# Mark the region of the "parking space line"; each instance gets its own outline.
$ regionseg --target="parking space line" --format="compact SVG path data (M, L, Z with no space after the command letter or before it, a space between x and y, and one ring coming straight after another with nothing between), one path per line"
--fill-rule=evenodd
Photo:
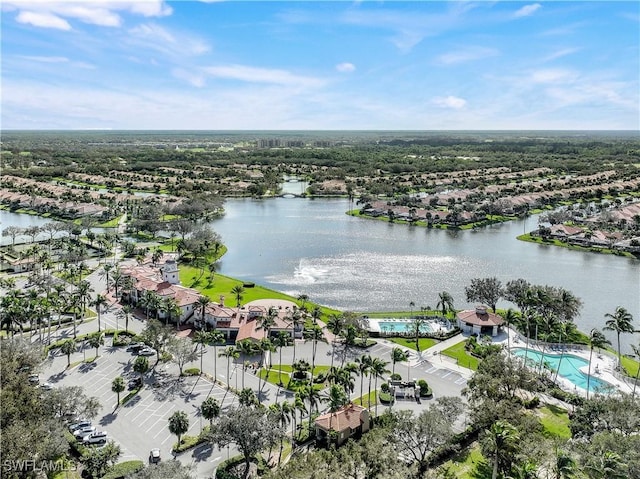
M447 377L453 373L454 372L450 371L448 372L442 376L443 379Z

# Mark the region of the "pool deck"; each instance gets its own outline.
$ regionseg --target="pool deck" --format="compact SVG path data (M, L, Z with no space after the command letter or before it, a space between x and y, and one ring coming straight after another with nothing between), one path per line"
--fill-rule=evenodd
M591 376L612 385L616 389L627 394L631 394L633 390L633 386L617 378L614 374L617 362L617 358L596 349L594 350L591 362ZM567 344L558 346L564 349L543 348L533 343L529 343L528 349L543 354L560 356L560 354L576 356L589 362L590 350ZM570 381L558 375L557 381L565 390L573 392L582 396L586 396L586 390L575 385ZM509 330L509 340L511 349L523 349L526 345L513 330ZM500 344L507 348L507 333L505 332L494 338L494 344ZM588 365L578 369L587 376L589 367Z

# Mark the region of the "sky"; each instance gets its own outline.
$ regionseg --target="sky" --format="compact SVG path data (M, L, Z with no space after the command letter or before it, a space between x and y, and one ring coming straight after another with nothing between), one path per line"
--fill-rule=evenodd
M446 1L279 1L215 1L3 0L1 4L1 129L342 130L640 130L640 1Z

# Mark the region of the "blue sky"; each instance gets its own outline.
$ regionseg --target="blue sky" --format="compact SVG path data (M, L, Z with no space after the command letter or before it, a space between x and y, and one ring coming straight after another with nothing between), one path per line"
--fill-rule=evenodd
M2 129L155 129L252 130L303 129L454 130L523 129L640 129L640 2L582 1L558 2L494 1L465 2L411 1L304 2L172 1L147 0L127 1L3 0L1 37Z

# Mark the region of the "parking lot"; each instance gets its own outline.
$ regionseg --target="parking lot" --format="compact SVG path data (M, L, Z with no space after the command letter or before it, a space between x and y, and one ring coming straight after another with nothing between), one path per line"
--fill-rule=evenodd
M108 346L100 348L100 356L96 361L73 366L74 362L82 361L85 355L81 352L75 353L71 356L72 367L67 371L67 357L58 353L48 360L40 376L41 382L50 382L54 387L65 386L83 386L86 394L98 398L102 406L99 415L92 421L98 431L103 430L122 448L121 461L139 459L147 462L151 448L160 448L162 458L170 458L172 445L177 442L177 437L168 431L168 419L175 411L182 410L188 414L190 427L187 435L197 435L208 422L199 415L199 407L208 396L217 398L224 410L236 401L237 397L202 377L179 377L177 367L172 364L160 364L155 370L145 374L143 390L123 406L116 408L116 395L111 389L112 380L121 374L127 383L138 375L132 370L136 355L122 347L115 348ZM211 447L199 447L178 457L183 462L196 465L199 477L205 477L211 474L216 464L222 460L223 453ZM95 356L95 349L86 350L86 357ZM120 394L121 399L128 395L126 390ZM150 357L150 365L155 364L155 357Z

